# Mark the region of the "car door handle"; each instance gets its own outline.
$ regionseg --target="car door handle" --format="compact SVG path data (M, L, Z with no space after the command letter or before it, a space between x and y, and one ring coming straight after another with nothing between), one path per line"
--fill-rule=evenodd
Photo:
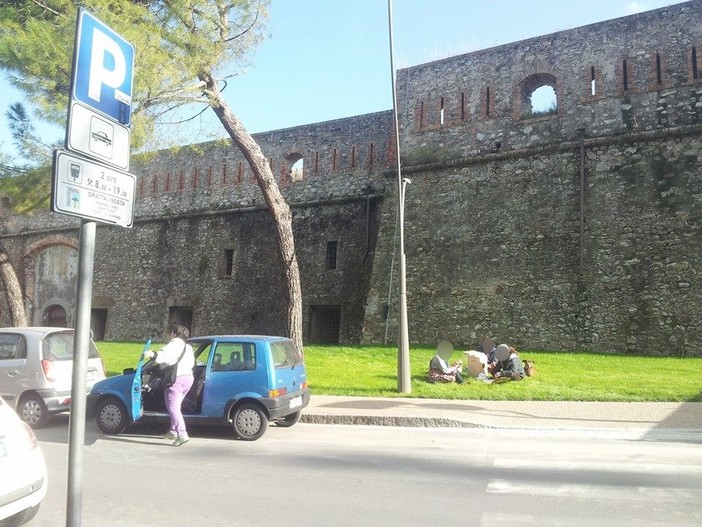
M17 370L13 370L15 371L8 371L7 373L9 377L13 377L18 375L21 373Z

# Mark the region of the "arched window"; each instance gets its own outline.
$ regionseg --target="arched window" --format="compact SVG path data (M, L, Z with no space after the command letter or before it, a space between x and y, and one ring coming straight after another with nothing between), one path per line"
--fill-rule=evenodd
M302 155L298 153L292 153L285 158L290 168L289 177L290 181L302 181L304 174L304 160Z
M553 75L546 73L540 73L529 76L520 84L519 91L521 105L520 109L522 118L530 118L557 113L558 104L556 92L556 79Z

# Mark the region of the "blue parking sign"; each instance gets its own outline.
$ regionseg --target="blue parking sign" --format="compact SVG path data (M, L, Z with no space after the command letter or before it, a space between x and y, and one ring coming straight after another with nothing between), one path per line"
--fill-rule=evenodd
M134 57L133 46L86 10L80 9L76 38L76 56L74 62L72 98L80 102L99 113L125 126L130 126L131 113Z

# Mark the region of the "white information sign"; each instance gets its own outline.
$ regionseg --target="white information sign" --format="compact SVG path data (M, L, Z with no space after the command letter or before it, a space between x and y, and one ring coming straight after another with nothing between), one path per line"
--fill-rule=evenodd
M136 188L136 176L102 164L96 161L61 150L54 150L53 169L52 211L71 215L126 227L131 227L133 222L133 213Z
M129 129L101 116L77 102L73 102L71 108L71 118L69 122L68 145L69 149L126 170L129 168L130 154L130 134Z

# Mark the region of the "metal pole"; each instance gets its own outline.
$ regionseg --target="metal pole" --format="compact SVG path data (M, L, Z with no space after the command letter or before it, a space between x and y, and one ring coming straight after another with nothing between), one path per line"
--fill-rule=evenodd
M82 478L86 412L86 374L90 340L90 322L95 244L96 223L84 220L81 225L80 238L75 331L74 340L70 419L69 420L69 447L67 493L67 506L66 527L77 527L81 526L82 506Z
M581 275L584 273L584 250L585 228L585 128L579 129L580 136L580 158L579 162L580 166L580 201L579 205L580 211L579 254L579 271Z
M400 137L397 110L397 98L394 62L392 0L388 0L389 42L394 125L398 191L399 223L399 245L400 261L399 284L400 288L399 297L399 308L400 312L398 334L398 391L407 394L411 393L408 326L406 294L406 265L404 245L404 184L401 173Z

